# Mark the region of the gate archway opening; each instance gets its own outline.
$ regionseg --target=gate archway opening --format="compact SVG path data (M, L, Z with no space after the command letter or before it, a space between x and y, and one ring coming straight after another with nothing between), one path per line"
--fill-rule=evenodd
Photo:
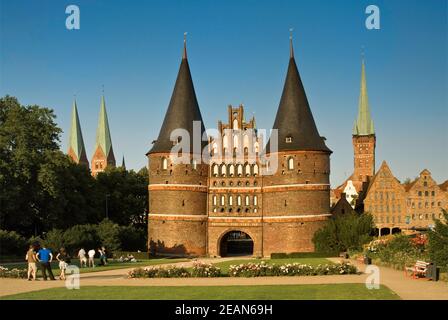
M242 256L253 255L253 250L254 244L252 239L247 233L240 231L230 231L225 234L221 239L219 246L220 246L220 257L237 256Z

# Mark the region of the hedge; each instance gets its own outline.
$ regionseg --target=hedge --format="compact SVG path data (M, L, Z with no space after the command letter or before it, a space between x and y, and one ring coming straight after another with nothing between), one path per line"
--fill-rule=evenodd
M331 254L320 252L295 252L291 253L272 253L271 255L271 259L280 259L299 258L326 258L331 257L338 256L338 253Z

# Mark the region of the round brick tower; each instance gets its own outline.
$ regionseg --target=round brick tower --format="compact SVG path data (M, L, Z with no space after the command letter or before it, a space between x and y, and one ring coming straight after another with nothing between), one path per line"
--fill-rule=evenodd
M325 144L325 139L319 135L296 64L291 39L289 65L282 95L273 128L278 130L278 148L275 152L272 146L273 141L269 141L267 147L268 154L271 158L277 156L278 162L277 171L273 167L271 172L263 177L263 255L267 256L276 252L305 252L314 251L312 240L314 233L321 228L330 215L330 185L329 180L331 151Z
M182 60L172 96L159 135L152 148L147 154L149 162L149 184L148 249L153 254L194 255L206 255L207 204L207 187L208 165L201 162L200 154L194 154L193 135L194 122L200 123L200 131L201 137L205 130L191 77L184 40L184 48ZM171 152L174 145L184 141L172 141L170 135L175 129L184 129L190 134L190 152L186 154L189 160L182 163L174 163ZM201 151L205 143L201 142Z

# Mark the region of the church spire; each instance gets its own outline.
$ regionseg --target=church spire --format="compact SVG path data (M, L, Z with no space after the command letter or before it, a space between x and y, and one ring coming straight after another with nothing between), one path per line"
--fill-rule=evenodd
M105 98L103 93L101 97L100 111L99 115L98 124L96 135L95 152L92 161L92 173L94 176L98 172L102 171L109 165L114 166L116 165L113 151L111 138L106 108Z
M362 61L361 78L360 91L358 111L358 115L355 121L353 129L353 135L375 135L373 121L371 117L369 106L367 89L365 68L364 53L362 53Z
M278 130L278 151L296 151L307 150L332 152L325 144L324 139L320 136L316 126L296 64L292 44L292 38L290 35L290 58L287 73L281 98L273 128ZM268 150L271 152L269 143Z
M121 167L126 170L125 159L124 154L122 158L122 163Z
M294 57L293 41L293 35L292 37L293 28L291 28L289 29L290 33L290 38L289 36L290 42L290 59L293 59Z
M187 53L186 44L186 40L187 32L184 32L184 39L183 50L182 59L187 59Z
M181 62L174 88L168 108L166 112L164 120L157 139L148 153L169 153L173 146L173 141L171 141L170 136L173 131L180 128L189 132L190 136L190 152L193 152L193 142L194 138L193 131L193 121L200 121L200 130L201 137L205 130L204 125L196 96L188 62L186 50L186 32L184 35L184 48ZM202 141L201 152L206 145L207 141Z
M88 167L88 161L86 155L84 143L78 113L76 99L74 99L72 109L71 127L70 131L69 142L68 155L72 158L74 162L79 163L86 164Z

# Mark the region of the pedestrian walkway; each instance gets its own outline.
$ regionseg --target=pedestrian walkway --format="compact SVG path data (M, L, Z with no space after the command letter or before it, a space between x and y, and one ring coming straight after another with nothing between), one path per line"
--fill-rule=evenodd
M364 283L368 275L364 274L358 275L305 276L303 277L269 277L247 278L220 277L218 278L161 278L139 279L127 279L127 273L134 268L127 269L119 269L90 273L81 274L80 284L82 290L82 286L213 286L252 285L290 285L313 284L358 283ZM421 299L434 300L439 299L448 300L448 284L445 282L435 282L419 280L415 280L405 277L403 272L384 267L380 267L380 283L388 287L396 293L403 299ZM10 295L20 293L65 286L64 281L39 281L31 282L19 279L6 279L0 279L0 296ZM216 263L228 260L233 260L236 258L205 258L200 260L206 262L211 262ZM183 262L164 264L163 266L174 265L188 267L192 267L193 261ZM360 271L365 272L365 266L356 261L349 261L357 266ZM331 261L338 262L342 260L339 258L330 258Z

